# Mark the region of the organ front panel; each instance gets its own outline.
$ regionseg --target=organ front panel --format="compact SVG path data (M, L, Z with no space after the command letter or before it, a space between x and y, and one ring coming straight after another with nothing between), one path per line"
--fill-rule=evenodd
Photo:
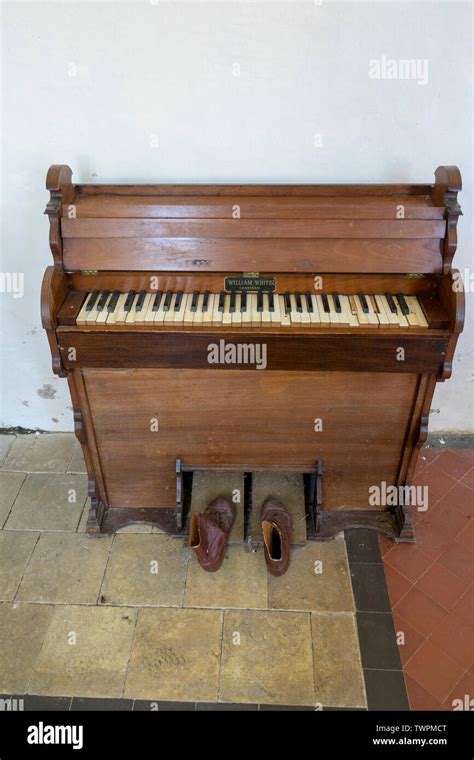
M91 503L88 531L106 533L132 521L151 522L175 534L185 530L186 511L182 502L183 473L220 470L301 472L307 486L308 536L326 539L348 526L373 527L398 540L414 539L409 504L373 505L368 490L376 484L410 485L420 447L426 438L429 409L436 383L450 377L456 341L463 325L463 295L458 275L452 270L461 183L457 167L438 167L433 185L73 185L68 166L54 166L48 171L50 242L54 265L46 270L42 291L42 316L52 354L54 371L69 380L76 434L82 446L89 476ZM150 430L150 420L157 419L157 431Z

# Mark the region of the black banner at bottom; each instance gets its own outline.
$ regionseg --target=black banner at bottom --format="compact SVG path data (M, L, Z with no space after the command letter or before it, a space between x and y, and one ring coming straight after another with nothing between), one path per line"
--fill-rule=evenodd
M296 752L303 750L303 742L309 742L314 752L326 754L332 750L362 753L361 757L405 757L473 759L472 714L468 712L418 712L408 713L325 710L244 709L228 710L211 708L192 711L160 711L151 704L151 710L136 712L0 712L0 760L14 760L25 757L94 757L103 750L121 757L129 753L135 758L151 751L171 751L174 741L180 754L188 748L195 753L198 749L217 754L226 752L226 735L232 742L231 749L245 753L251 748L254 754L262 740L262 750L274 754L293 744ZM213 736L216 746L212 750Z

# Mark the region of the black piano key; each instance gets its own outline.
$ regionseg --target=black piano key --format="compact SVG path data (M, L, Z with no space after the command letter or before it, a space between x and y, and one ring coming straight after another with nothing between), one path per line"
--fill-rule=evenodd
M333 293L333 300L335 308L336 313L341 313L342 309L339 296L337 293Z
M406 302L404 297L401 293L397 293L397 299L401 309L403 315L405 316L409 314L410 312L409 308Z
M241 306L240 308L241 312L246 312L247 310L247 291L246 293L245 291L241 293Z
M210 292L206 290L204 293L203 303L202 310L203 312L207 312L208 310L209 304L209 300Z
M236 307L236 291L232 289L230 296L230 312L234 314Z
M163 310L167 313L170 309L173 294L173 290L168 290L166 293L165 300L163 306Z
M273 291L269 291L268 294L269 306L269 310L270 312L274 312L275 310L274 295Z
M297 292L298 293L295 293L296 311L301 314L303 310L302 306L301 293Z
M314 309L313 308L313 304L310 292L305 292L305 297L306 301L307 309L309 313L313 313Z
M135 309L136 313L142 311L143 305L146 296L146 292L147 291L144 290L140 291L140 292L136 302Z
M136 293L134 290L130 290L128 294L127 298L124 305L124 311L128 313L131 309Z
M174 311L177 312L180 310L183 297L183 291L178 291L176 295L176 297L174 307Z
M284 295L285 315L291 314L291 306L290 293L286 292Z
M257 296L257 312L263 312L263 295L262 291L258 291Z
M107 302L110 292L109 290L103 290L101 294L97 304L97 311L102 311L104 308Z
M98 290L94 290L91 294L88 301L86 306L86 310L87 312L92 310L99 296L99 292Z
M225 291L221 291L219 295L218 307L218 311L222 312L224 311L225 297Z
M389 306L390 310L393 314L397 314L397 308L393 297L391 293L386 293L385 296Z
M114 312L117 305L118 300L120 296L120 291L117 290L113 292L113 293L107 307L108 312L110 313Z
M322 299L324 312L326 313L330 313L330 308L328 298L326 294L322 294Z
M163 294L163 293L160 289L156 294L154 298L152 308L152 312L154 312L158 311Z
M369 313L369 308L367 300L365 295L361 293L358 294L358 295L362 310L365 314Z
M192 312L196 312L197 310L198 301L199 297L199 291L194 291L193 293L191 305L190 310Z

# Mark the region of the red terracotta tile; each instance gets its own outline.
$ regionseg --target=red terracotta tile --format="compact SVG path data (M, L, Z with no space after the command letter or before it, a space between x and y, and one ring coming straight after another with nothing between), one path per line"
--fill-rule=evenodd
M416 481L416 485L428 485L429 502L431 508L452 489L456 484L456 479L452 477L437 467L437 459L421 471L420 477Z
M445 496L437 505L435 510L424 519L423 523L427 522L442 535L448 539L453 539L469 524L470 519L456 508L447 503Z
M450 614L443 619L437 629L434 631L429 640L444 652L460 666L465 669L470 668L474 663L474 629L466 624L455 616Z
M461 579L436 561L425 574L420 579L415 586L423 591L436 602L447 610L451 610L467 590L471 584L471 579Z
M393 619L401 660L404 667L406 662L411 658L424 641L426 638L419 633L400 615L396 613L393 613ZM400 635L403 634L403 640Z
M409 661L405 667L406 672L437 700L442 703L448 696L463 674L464 670L441 650L430 641L425 641Z
M441 703L437 700L424 689L409 675L405 672L405 681L411 710L420 711L437 711L442 709Z
M446 611L417 587L413 587L401 600L395 607L394 611L401 615L408 622L421 634L426 637L432 633L446 615Z
M466 710L470 711L474 710L474 676L471 672L466 672L454 687L443 704L443 709L458 710Z
M457 450L456 448L456 453L461 457L467 460L471 463L471 466L474 466L474 449L462 448L458 448Z
M424 467L430 464L442 453L443 449L430 447L426 447L421 449L418 460L419 464Z
M470 468L470 462L457 454L457 450L444 450L436 460L436 466L457 480L461 479L466 474Z
M453 610L458 617L466 624L474 629L474 584L461 598L454 607Z
M414 583L428 570L432 563L432 559L425 554L414 544L398 544L393 552L390 553L385 559L385 563L406 577L406 578Z
M394 542L389 539L385 536L380 534L379 537L379 545L382 558L384 558L395 546Z
M467 485L461 481L457 483L455 487L436 505L436 510L444 504L455 507L457 509L465 515L471 518L474 516L474 491Z
M451 546L453 540L446 536L426 518L420 524L416 526L416 542L420 549L434 560L436 559Z
M474 520L471 519L465 528L456 536L455 543L459 544L469 551L474 551Z
M474 552L471 552L461 544L453 541L442 555L439 557L438 562L460 578L472 579L474 576Z
M385 563L384 569L390 600L392 607L398 603L411 588L413 584L396 570L389 565Z
M466 474L462 479L462 483L469 486L472 489L474 489L474 467L472 467Z

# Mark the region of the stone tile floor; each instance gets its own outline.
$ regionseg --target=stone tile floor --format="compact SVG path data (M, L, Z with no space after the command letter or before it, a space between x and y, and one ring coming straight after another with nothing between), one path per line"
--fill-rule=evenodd
M229 547L222 569L216 574L205 574L181 541L142 526L125 529L113 537L95 538L84 535L87 483L79 447L72 434L0 436L0 693L82 698L125 698L129 700L159 700L207 703L235 703L365 708L367 703L346 545L344 539L294 548L292 567L282 580L267 577L262 548L253 551L243 545ZM360 610L367 609L367 626L372 625L378 601L362 594ZM377 657L369 668L375 691L379 688ZM370 585L373 572L383 576L381 563L374 569L359 570ZM397 676L396 658L386 669ZM314 572L318 560L324 572Z
M414 513L416 543L395 545L383 538L380 542L387 582L411 708L418 710L451 710L455 708L473 709L474 687L474 484L474 450L429 448L421 452L415 479L417 485L428 486L429 509Z

